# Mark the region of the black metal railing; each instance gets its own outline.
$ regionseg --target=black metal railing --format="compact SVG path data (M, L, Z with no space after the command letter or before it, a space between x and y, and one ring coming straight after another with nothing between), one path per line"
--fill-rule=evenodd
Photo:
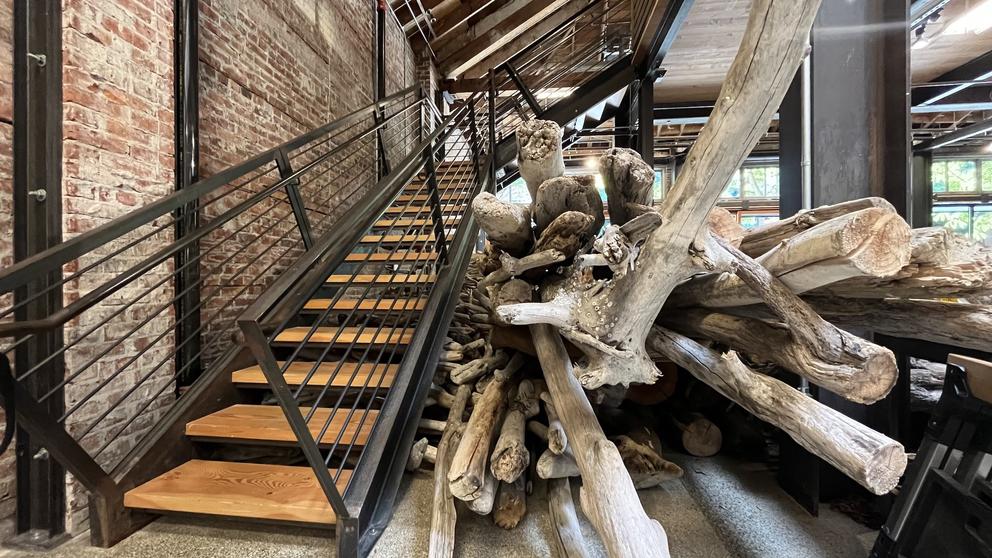
M182 380L194 361L214 375L243 347L235 318L315 244L335 229L345 210L371 195L379 180L371 163L383 158L399 160L423 135L424 98L416 86L387 97L168 196L103 223L44 252L0 271L0 330L3 385L16 394L18 420L94 494L112 500L117 481L135 461L196 385L184 387ZM49 314L23 319L23 310L59 289L64 295L64 307ZM53 335L62 342L41 359L17 359L12 356ZM177 239L174 232L180 209L192 207L201 214L198 226ZM175 301L193 289L200 293L197 305L176 316ZM65 411L59 416L48 416L41 408L49 398L65 396ZM198 268L197 280L177 289L174 277L189 265ZM175 326L196 312L200 326L177 339ZM177 267L175 255L197 245L196 257ZM40 390L31 379L42 370L56 379ZM177 352L194 344L199 348L186 362L176 361Z
M243 314L238 323L252 352L263 371L337 517L339 548L348 555L360 542L376 503L363 497L346 500L347 496L377 491L393 460L382 461L388 441L405 425L403 408L422 399L411 395L428 387L434 368L416 364L431 355L444 333L435 314L463 273L465 257L474 244L476 234L470 218L470 201L488 182L489 138L476 124L476 111L487 112L487 97L479 93L460 106L401 161L361 211L347 217L333 234L326 235ZM299 319L321 292L326 291L328 279L333 279L333 291L305 321ZM283 374L294 368L305 373L295 390L287 384ZM351 433L373 429L367 444ZM332 422L350 424L349 430L332 430ZM403 188L414 171L419 174L412 187ZM378 455L374 460L365 459L369 452ZM344 373L346 380L332 383ZM424 339L416 346L417 333Z
M388 512L456 298L478 236L469 201L482 190L495 190L497 170L513 156L506 155L516 127L529 118L550 118L563 124L631 81L628 4L598 0L489 72L489 89L457 102L445 118L417 87L401 91L161 199L101 223L47 251L0 271L0 341L0 390L6 401L17 399L16 417L97 499L119 508L123 491L175 465L182 456L153 451L195 412L196 398L224 401L215 389L224 374L248 362L257 362L336 516L340 556L367 552ZM58 292L65 306L40 317L24 310ZM65 396L65 411L55 417L43 409L46 400ZM90 521L93 529L113 529L110 512ZM304 370L302 382L289 386L283 374L289 369ZM48 353L27 349L57 339ZM56 380L38 385L30 379L43 373ZM193 304L175 305L194 291ZM352 428L333 429L335 417ZM189 225L176 237L178 219ZM12 359L16 353L45 356Z
M494 114L497 142L510 137L522 121L534 118L547 118L551 107L561 101L576 101L568 98L583 86L602 78L604 70L630 54L630 7L628 3L597 0L539 38L533 43L494 68L490 75L490 90L498 93Z

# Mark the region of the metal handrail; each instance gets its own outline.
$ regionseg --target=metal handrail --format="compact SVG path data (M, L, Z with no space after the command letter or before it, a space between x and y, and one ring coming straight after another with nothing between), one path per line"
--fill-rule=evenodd
M355 515L347 507L335 482L339 473L334 475L328 470L329 459L334 452L333 447L325 460L316 440L323 440L332 416L337 413L343 397L343 392L317 436L313 435L308 424L329 386L325 385L305 418L296 399L332 346L332 340L294 395L282 375L329 312L330 304L284 364L279 364L270 344L315 293L385 210L409 179L426 164L431 169L436 152L471 115L473 105L485 96L475 95L422 140L395 169L376 186L376 191L360 210L349 214L337 228L324 236L247 308L238 319L238 325L244 334L246 343L262 369L276 398L299 442L301 449L314 471L321 488L342 524ZM445 227L441 214L436 182L429 178L433 188L431 195L434 230L441 234ZM443 237L439 233L437 250L439 259L445 255ZM355 366L363 366L368 355L368 347ZM371 335L376 339L383 327L381 323ZM281 323L274 327L266 323L274 317ZM367 386L359 386L358 399L364 394ZM350 416L358 411L356 402L348 412ZM363 424L370 410L366 408L361 415ZM373 366L378 366L383 362L381 353ZM365 300L371 287L367 287L360 300ZM339 288L339 295L347 290L347 283ZM349 355L354 348L353 341L345 352ZM333 446L341 444L341 432ZM391 360L395 352L395 347L385 361ZM354 310L344 322L348 323L354 315ZM372 304L377 307L381 296Z
M297 149L324 135L344 128L362 117L385 107L396 100L419 90L419 86L412 86L355 111L341 118L287 141L282 144L160 199L125 215L63 242L45 251L16 263L0 272L0 293L10 292L18 285L39 275L60 269L65 264L141 226L145 225L227 185L233 180L246 175L276 161L279 154Z
M149 474L149 470L132 471L170 428L162 423L181 418L190 404L189 393L202 393L212 385L197 381L188 391L178 391L176 380L192 366L190 361L181 366L172 359L195 337L205 342L195 358L216 351L201 379L212 382L237 353L238 345L218 320L232 303L251 295L249 288L267 288L267 276L281 273L309 243L306 233L325 234L338 194L347 196L366 186L367 147L381 141L403 151L422 133L424 97L415 85L294 138L184 189L108 222L0 272L0 294L14 292L20 297L0 312L1 319L54 288L43 284L44 277L56 274L55 287L86 280L70 287L80 295L62 308L36 319L0 323L0 338L14 338L14 342L0 349L0 361L42 335L62 337L61 326L76 321L54 350L23 367L1 366L0 377L4 399L17 399L16 420L94 495L96 502L119 502L122 480ZM189 315L169 315L177 299L202 284L198 304L186 312L204 312L206 319L185 338L173 340L175 325ZM179 209L194 206L206 216L199 226L180 238L171 237ZM50 414L42 404L72 383L75 390L62 415ZM181 289L172 282L184 268L191 265L213 274ZM208 239L212 241L187 263L173 266L174 255ZM129 369L139 373L104 403L94 397L121 380ZM32 375L53 365L51 380L40 389L26 382ZM156 416L151 426L131 427L155 403ZM125 319L124 328L104 333L103 327ZM71 351L73 358L63 371L63 356ZM85 440L98 426L102 435ZM127 431L127 446L116 442ZM108 525L93 525L94 531L108 529ZM249 269L251 280L239 282ZM164 466L172 457L157 460Z

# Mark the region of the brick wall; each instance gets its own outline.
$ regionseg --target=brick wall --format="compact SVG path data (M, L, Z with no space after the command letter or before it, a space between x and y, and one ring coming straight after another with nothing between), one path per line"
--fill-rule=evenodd
M12 109L13 97L12 92L13 0L2 0L0 4L0 268L5 268L13 262L12 152L12 126L13 118ZM13 523L10 519L15 509L15 460L13 451L8 451L0 457L0 540L6 539L13 531ZM9 297L0 297L0 307L7 307L10 302Z
M372 97L373 13L367 0L201 0L200 45L201 176L208 176L290 138L369 103ZM173 0L63 0L63 233L68 239L174 191L173 67ZM172 306L171 260L65 327L66 371L86 370L65 386L66 407L74 410L66 425L91 453L108 466L124 455L174 400L173 329L176 318ZM204 315L233 317L298 252L291 220L280 222L261 205L206 240L203 249L231 234L235 245L255 244L278 247L272 254L236 254L220 249L204 256L205 290L215 289L203 309ZM12 262L11 123L11 0L0 3L0 190L0 268ZM64 296L66 304L173 240L170 226L67 283ZM416 83L416 67L412 51L392 18L387 36L387 85L389 93ZM87 527L86 494L72 478L67 485L68 528L75 532ZM0 457L0 520L14 512L13 451ZM76 272L163 223L153 223L112 245L65 267L65 274ZM218 347L231 342L230 331L206 327L204 339L219 339ZM241 191L211 208L208 217L248 196ZM334 204L358 198L338 195L330 198ZM98 396L86 401L84 396L100 385ZM266 184L275 179L271 171L257 183ZM358 172L371 173L371 165L359 165ZM235 305L223 302L238 295ZM324 190L335 185L317 183Z
M201 173L206 176L371 103L372 95L374 15L368 0L202 0L200 18L200 97ZM224 349L220 341L238 333L233 326L234 319L303 248L288 207L264 203L203 242L212 249L201 270L210 298L203 303L205 353L208 363ZM353 165L347 160L348 172L310 182L305 175L303 196L309 204L331 213L323 227L315 226L317 234L328 229L334 215L339 214L363 192L351 185L372 183L374 165ZM386 32L387 94L416 83L414 56L398 24L390 16ZM206 213L221 211L276 179L273 172L231 196L230 200L215 205ZM222 245L223 239L237 230L251 245ZM366 148L360 157L370 160L375 152ZM311 212L312 221L320 216Z
M173 95L173 2L169 0L64 0L63 5L63 237L71 238L174 191ZM82 445L108 467L121 457L174 399L172 351L173 329L171 262L167 262L65 327L65 364L67 371L87 370L65 387L66 408L75 410L66 423L71 434L82 437ZM172 240L170 227L65 285L64 296L68 303ZM67 489L68 529L74 532L86 527L86 494L80 485L70 479ZM150 229L146 227L66 268L73 272ZM82 404L85 394L102 385L96 396Z

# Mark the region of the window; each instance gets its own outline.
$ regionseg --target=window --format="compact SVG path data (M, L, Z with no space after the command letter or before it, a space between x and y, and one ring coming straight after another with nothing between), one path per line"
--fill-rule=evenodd
M740 225L745 229L753 229L766 223L779 220L778 213L753 212L739 211L737 214Z
M721 197L725 199L746 199L750 198L775 199L779 198L779 170L777 165L757 165L752 163L743 165L731 178Z
M529 191L523 179L519 177L508 186L497 192L497 198L503 201L513 203L524 203L529 204L532 202Z
M933 211L932 218L934 226L942 226L949 229L954 232L966 236L970 236L971 228L971 216L969 206L963 205L948 205L944 206L934 206Z
M992 159L963 158L934 160L931 167L931 184L935 203L931 213L933 226L943 226L956 233L986 244L992 247L992 205L987 200L987 193L992 191Z

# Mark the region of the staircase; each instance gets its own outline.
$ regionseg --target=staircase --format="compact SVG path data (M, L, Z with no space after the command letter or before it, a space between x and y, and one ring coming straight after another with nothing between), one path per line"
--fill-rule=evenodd
M310 418L307 425L320 450L332 454L329 466L339 493L344 493L378 419L379 410L399 370L398 362L409 343L436 279L437 252L422 251L424 244L437 241L434 235L420 232L433 226L433 220L421 217L431 211L421 203L430 201L424 176L411 182L373 225L374 234L366 235L327 280L318 297L309 299L290 326L273 337L273 349L296 349L302 356L289 364L277 360L289 388L338 403L332 407L300 407L300 413ZM335 514L310 466L302 464L201 459L191 459L124 493L125 507L161 514L185 514L327 526L335 525ZM271 396L271 387L258 364L231 371L229 381L235 388L246 392L245 399L258 402L230 405L185 423L184 435L195 445L244 445L259 448L296 446L298 441L285 415ZM449 178L438 183L444 205L441 213L444 226L455 228L465 212L474 183L461 178L470 172L470 161L439 165L438 175ZM340 313L332 325L312 327L320 314ZM396 355L369 363L368 352L387 348ZM361 285L370 288L362 297L340 291ZM394 319L378 327L365 324L391 315ZM333 359L319 360L314 355L335 353ZM341 401L364 401L362 405L341 406Z
M596 1L493 71L491 89L460 100L444 118L417 86L396 93L0 271L0 396L18 405L4 409L89 491L91 543L110 547L162 514L295 524L333 530L339 557L367 555L388 521L438 357L478 235L469 202L482 191L495 191L496 174L515 158L514 131L523 119L546 118L578 130L609 118L622 91L633 80L626 24L599 31L605 19L624 20L624 3ZM566 98L539 100L530 92L550 88L568 74L583 75ZM578 33L600 37L579 57L566 48ZM494 96L509 80L517 91ZM39 305L55 293L58 305Z

